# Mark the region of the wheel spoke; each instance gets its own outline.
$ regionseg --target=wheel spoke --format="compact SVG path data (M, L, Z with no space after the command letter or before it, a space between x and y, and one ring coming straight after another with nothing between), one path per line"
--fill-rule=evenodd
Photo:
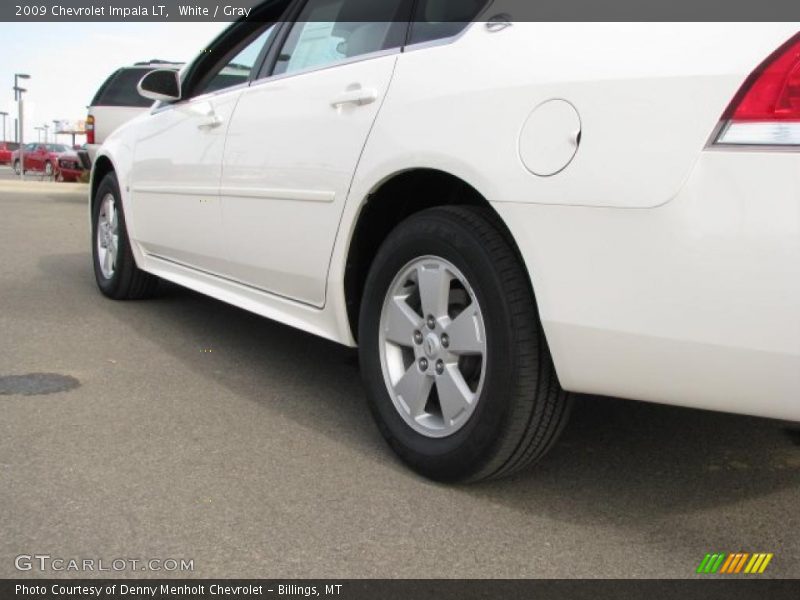
M483 355L485 351L485 341L482 336L483 326L480 315L474 303L471 304L460 314L444 329L449 338L449 351L455 354L478 354Z
M103 270L105 275L110 275L113 264L112 259L112 252L110 247L105 249L106 251L103 262Z
M396 344L408 347L413 345L414 332L420 329L422 325L422 319L408 304L404 296L395 296L390 299L387 308L387 312L385 324L385 334L387 340Z
M436 382L437 390L445 426L451 426L453 422L461 413L469 408L474 399L474 395L467 385L457 365L451 364L445 368L444 373L436 378Z
M117 248L116 244L112 242L109 246L108 251L111 256L110 260L111 268L115 268L116 261L117 255Z
M432 377L420 371L414 362L397 383L394 388L398 398L405 404L412 418L418 416L423 413L432 387L433 381Z
M425 316L432 315L437 319L447 316L448 308L451 277L447 272L444 266L439 264L422 264L417 268L418 284L422 310Z

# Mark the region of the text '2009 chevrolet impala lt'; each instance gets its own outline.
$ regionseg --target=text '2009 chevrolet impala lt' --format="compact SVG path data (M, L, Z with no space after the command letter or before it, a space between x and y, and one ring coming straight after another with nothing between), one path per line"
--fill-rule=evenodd
M100 150L92 172L91 199L94 269L101 292L118 300L152 295L161 278L340 343L358 347L370 408L384 437L401 459L424 476L447 481L473 481L513 473L540 458L554 444L568 416L571 392L591 393L797 421L800 417L800 41L798 24L536 23L500 19L480 0L289 0L267 3L227 29L183 71L157 70L142 78L139 92L157 102L150 111L116 131Z

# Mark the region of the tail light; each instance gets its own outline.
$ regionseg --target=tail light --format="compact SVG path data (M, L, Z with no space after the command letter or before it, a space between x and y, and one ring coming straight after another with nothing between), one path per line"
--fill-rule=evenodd
M800 145L800 32L778 49L751 74L737 94L723 116L724 124L716 141L717 144L791 146Z
M93 115L89 115L85 122L85 129L87 141L87 144L95 144L95 120Z

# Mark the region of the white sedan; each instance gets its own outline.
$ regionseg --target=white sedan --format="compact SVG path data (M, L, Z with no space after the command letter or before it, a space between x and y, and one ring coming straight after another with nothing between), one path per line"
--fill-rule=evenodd
M101 292L114 299L146 298L162 278L339 343L359 347L362 371L374 419L393 450L416 471L440 481L471 481L510 474L537 460L555 443L569 413L571 391L800 421L800 26L796 24L595 24L514 22L477 0L456 3L445 0L288 0L264 4L213 41L180 76L169 70L151 72L138 84L142 95L157 101L149 112L117 130L97 154L91 186L94 270Z

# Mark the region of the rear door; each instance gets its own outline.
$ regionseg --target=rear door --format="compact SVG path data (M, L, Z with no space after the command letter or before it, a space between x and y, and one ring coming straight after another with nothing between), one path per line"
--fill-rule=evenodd
M397 55L404 41L411 2L404 0L306 0L296 22L285 29L272 54L266 77L243 92L231 122L224 156L221 189L229 277L259 289L316 306L324 305L326 276L338 225L360 155L391 81Z

